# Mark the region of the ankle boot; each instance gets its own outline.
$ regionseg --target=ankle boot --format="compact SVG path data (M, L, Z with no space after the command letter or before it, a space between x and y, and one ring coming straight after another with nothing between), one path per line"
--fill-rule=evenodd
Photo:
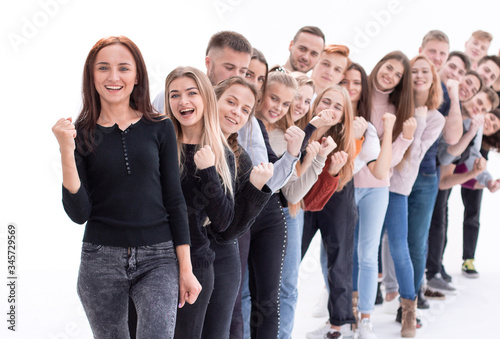
M417 298L413 300L401 298L402 314L402 322L401 336L404 338L411 338L415 337L416 333L416 318Z
M355 318L356 322L353 326L352 325L353 330L357 329L358 324L359 320L359 314L357 309L358 301L358 291L353 291L352 298L352 304L353 314Z

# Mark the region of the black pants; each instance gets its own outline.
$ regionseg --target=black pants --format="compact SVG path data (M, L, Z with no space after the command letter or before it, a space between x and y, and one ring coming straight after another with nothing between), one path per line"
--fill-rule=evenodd
M474 259L477 243L479 231L480 223L479 224L480 213L483 191L482 189L476 190L467 189L462 187L461 192L464 209L463 234L463 260Z
M328 306L331 325L339 326L349 323L355 323L352 307L352 272L353 266L354 232L357 219L357 211L354 196L354 188L353 179L339 192L335 192L321 212L305 212L304 221L304 228L302 246L302 257L304 257L311 241L318 229L320 230L328 259L328 280L330 291Z
M251 333L251 338L269 339L278 337L279 327L279 301L282 269L286 246L286 223L279 198L275 193L271 198L253 225L250 230L251 237L248 260L249 276L249 289L251 294L252 306L250 325Z
M240 287L241 275L241 268L238 244L237 240L219 244L212 240L211 243L211 249L215 252L214 271L214 288L206 312L202 335L202 339L228 339L229 335L232 315L237 295Z
M212 263L209 267L197 267L193 268L193 273L196 277L202 286L202 290L199 295L195 303L191 304L185 303L182 308L178 309L174 339L196 339L201 338L202 331L207 307L214 287L214 271Z
M429 230L428 247L428 254L426 266L427 271L426 275L429 280L437 274L441 272L442 262L443 255L447 240L448 216L448 200L452 189L447 189L445 190L438 190L438 192Z
M244 335L244 331L242 309L242 285L245 272L246 272L248 259L249 250L251 238L251 233L249 229L247 232L238 238L239 251L241 267L241 271L240 284L234 307L231 321L230 334L230 339L242 339Z

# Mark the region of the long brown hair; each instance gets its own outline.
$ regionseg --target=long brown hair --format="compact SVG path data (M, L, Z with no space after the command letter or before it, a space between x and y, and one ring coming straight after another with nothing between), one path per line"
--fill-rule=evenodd
M88 55L84 66L82 88L82 95L83 107L75 123L75 125L79 132L79 138L83 143L76 143L80 151L93 152L95 145L95 130L101 110L101 104L100 97L95 87L94 80L94 67L97 54L105 47L115 44L120 44L127 48L133 56L136 66L137 78L137 82L130 96L130 107L142 113L144 118L149 121L153 121L158 115L152 108L149 92L149 84L148 75L145 63L139 48L128 38L124 36L109 36L101 39L93 46Z
M177 67L167 76L165 84L165 111L167 116L172 120L177 137L178 156L180 173L184 172L184 164L180 161L184 157L185 151L182 142L183 139L182 126L173 114L170 104L169 95L170 86L174 80L185 77L191 79L195 82L203 101L204 109L202 121L204 126L200 144L210 146L215 156L215 167L222 180L225 190L233 193L232 180L225 154L225 147L229 148L224 136L220 128L217 107L217 102L213 88L208 77L201 71L193 67Z
M396 120L393 131L393 140L394 142L402 131L403 123L408 119L414 115L413 83L412 82L410 62L406 55L400 51L394 51L384 56L374 67L369 77L369 83L370 89L373 93L375 85L375 80L380 69L386 61L394 59L402 63L404 70L401 78L399 82L389 95L389 103L395 106L396 110L395 114L396 116Z
M368 77L363 67L356 63L351 63L351 65L347 68L346 72L350 70L355 70L359 72L361 76L361 89L360 98L357 104L357 115L364 118L368 123L371 119L371 89L368 83Z
M320 140L321 137L326 136L331 136L337 145L337 148L332 152L344 151L349 155L346 163L339 172L339 184L337 190L338 191L342 190L345 185L352 179L354 167L354 160L356 150L353 127L353 121L354 119L352 106L349 95L346 89L338 85L334 85L325 89L315 100L312 110L316 116L318 114L317 109L323 97L328 91L335 91L340 93L343 97L343 101L344 113L340 121L329 129L324 135L317 135L317 132L313 133L310 140Z
M225 91L234 85L239 85L249 89L255 99L255 103L250 112L247 119L251 119L253 117L255 110L254 110L259 94L259 92L255 85L248 82L242 78L238 76L234 76L230 78L222 81L217 84L214 89L217 100L218 102ZM227 140L227 141L231 149L235 155L236 161L236 167L239 163L239 154L240 156L239 145L237 139L238 133L232 133Z

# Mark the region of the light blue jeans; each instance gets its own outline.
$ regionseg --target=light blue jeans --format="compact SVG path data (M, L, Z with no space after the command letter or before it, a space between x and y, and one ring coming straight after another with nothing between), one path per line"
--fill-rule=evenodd
M378 251L380 243L382 229L387 209L389 198L389 187L381 187L379 188L355 188L355 198L358 211L358 222L356 226L354 238L353 269L353 291L359 291L358 309L362 314L371 314L374 308L377 290L378 274Z
M298 280L299 268L301 260L301 256L302 236L304 224L304 211L300 209L295 217L292 217L288 208L283 208L287 225L287 245L282 274L282 283L280 293L280 324L279 339L287 339L291 338L294 322L295 311L297 302L298 294L297 284Z
M166 338L173 338L176 320L178 295L178 266L174 247L172 241L148 246L126 248L97 245L83 242L77 288L79 296L93 332L94 338L103 339L115 338L124 339L130 338L128 323L128 311L129 295L132 299L137 311L137 339Z
M388 236L390 253L394 262L397 280L399 285L399 291L402 298L413 300L415 299L414 275L413 266L409 253L408 242L408 197L397 193L389 192L389 202L385 219L384 224Z

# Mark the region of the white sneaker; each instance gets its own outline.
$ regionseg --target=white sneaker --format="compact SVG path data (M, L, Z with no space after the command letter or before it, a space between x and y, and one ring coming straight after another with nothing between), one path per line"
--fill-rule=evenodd
M324 336L330 331L331 327L331 326L328 320L326 323L317 329L311 332L306 333L306 338L309 339L324 339Z
M321 292L319 297L316 303L313 307L312 312L312 316L318 318L327 317L329 316L328 309L328 301L329 295L327 290L325 286Z
M374 333L372 324L369 318L365 318L360 321L357 331L358 337L358 339L377 339L377 337Z
M350 339L355 338L356 335L352 328L351 324L344 324L346 325L342 325L341 328L340 332L342 333L344 339Z
M389 314L393 314L393 315L397 314L397 311L400 305L399 295L390 301L386 301L384 298L384 301L382 305L383 312Z

